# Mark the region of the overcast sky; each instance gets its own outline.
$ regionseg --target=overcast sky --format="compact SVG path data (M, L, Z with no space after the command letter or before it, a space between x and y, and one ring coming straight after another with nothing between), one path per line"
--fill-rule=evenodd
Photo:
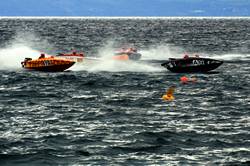
M0 16L250 16L250 0L1 0L0 5Z

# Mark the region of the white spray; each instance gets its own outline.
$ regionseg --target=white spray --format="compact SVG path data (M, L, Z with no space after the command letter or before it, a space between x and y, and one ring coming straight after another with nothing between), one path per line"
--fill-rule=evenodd
M38 58L40 55L41 51L33 49L34 41L34 39L38 46L38 44L44 48L50 49L51 45L46 40L42 40L34 33L27 32L23 31L18 31L14 39L10 44L9 46L4 48L0 48L0 69L4 69L11 70L21 69L21 62L27 57L34 59Z
M32 49L26 46L22 45L13 45L9 47L8 48L0 49L0 69L20 69L21 67L21 63L24 59L25 57L36 58L40 55L39 51L35 50Z
M84 63L80 66L78 65L72 68L72 70L85 70L93 72L103 71L118 72L128 71L131 72L159 72L165 70L158 64L159 65L154 65L149 63L145 63L138 61L125 61L113 60L112 58L116 50L114 47L114 43L113 41L109 41L105 46L99 49L98 53L98 57L100 57L100 58L90 65Z

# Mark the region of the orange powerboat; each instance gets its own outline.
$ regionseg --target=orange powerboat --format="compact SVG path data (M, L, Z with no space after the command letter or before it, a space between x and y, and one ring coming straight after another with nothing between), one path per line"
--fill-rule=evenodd
M115 53L115 55L113 57L114 60L139 60L141 58L141 54L137 52L138 51L134 48L122 48L122 49Z
M33 60L30 58L24 58L26 59L22 62L21 63L23 68L27 69L40 71L53 72L61 72L69 68L73 65L74 65L75 61L66 59L58 58L52 57L54 56L49 57L45 57L44 53L43 55L42 53L41 56L37 59Z

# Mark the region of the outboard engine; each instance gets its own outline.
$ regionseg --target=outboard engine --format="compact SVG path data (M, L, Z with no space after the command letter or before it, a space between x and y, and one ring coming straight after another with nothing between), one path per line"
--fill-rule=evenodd
M25 67L27 61L29 61L33 59L31 58L25 58L23 62L21 62L22 67Z
M25 62L28 61L32 60L32 58L25 58L24 62L25 60Z

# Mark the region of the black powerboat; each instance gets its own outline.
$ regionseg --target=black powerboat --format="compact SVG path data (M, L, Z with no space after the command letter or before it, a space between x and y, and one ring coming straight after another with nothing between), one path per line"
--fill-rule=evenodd
M220 66L223 62L223 61L207 58L194 57L190 57L186 58L179 58L177 59L173 58L169 58L169 61L165 62L160 65L166 68L172 72L180 73L184 73L203 72L207 72L215 69Z

